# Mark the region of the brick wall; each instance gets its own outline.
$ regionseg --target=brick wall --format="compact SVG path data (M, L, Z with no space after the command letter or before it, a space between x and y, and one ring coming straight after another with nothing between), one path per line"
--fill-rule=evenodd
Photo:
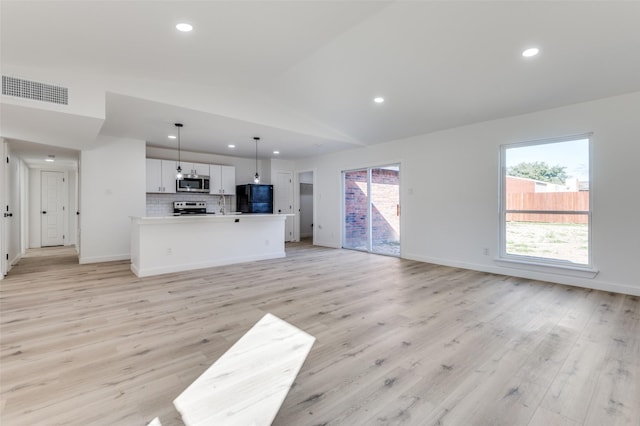
M349 247L360 247L365 248L367 243L367 216L368 212L367 173L366 171L345 172L345 241L349 242Z
M399 172L394 170L374 169L372 173L372 182L371 186L372 198L372 241L399 240L399 220L398 211L399 189ZM367 171L355 171L345 173L345 238L350 247L360 247L365 248L367 243L367 220L368 210Z

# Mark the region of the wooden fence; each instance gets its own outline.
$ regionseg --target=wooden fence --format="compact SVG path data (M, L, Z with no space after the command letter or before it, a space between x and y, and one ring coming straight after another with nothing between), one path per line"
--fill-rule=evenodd
M530 192L526 193L514 193L506 194L506 210L573 211L589 211L589 191L582 191L580 192L559 192L537 193ZM555 214L533 213L507 213L507 221L539 222L556 223L569 223L584 224L588 223L588 215L584 214Z

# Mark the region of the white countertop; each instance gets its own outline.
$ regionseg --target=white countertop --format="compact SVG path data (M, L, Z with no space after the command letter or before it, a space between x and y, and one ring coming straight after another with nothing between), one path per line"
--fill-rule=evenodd
M263 220L278 219L282 220L295 215L291 214L260 214L256 213L252 214L232 213L227 214L188 215L174 216L158 216L132 217L130 218L138 223L183 223L197 221L234 221L238 219L247 220Z

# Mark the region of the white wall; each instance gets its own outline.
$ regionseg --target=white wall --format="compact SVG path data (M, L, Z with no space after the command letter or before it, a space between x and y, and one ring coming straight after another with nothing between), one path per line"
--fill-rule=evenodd
M307 171L305 172L303 172L299 173L299 183L302 183L313 184L313 172Z
M145 142L141 140L108 138L99 138L98 145L95 149L81 151L80 179L82 183L80 191L80 263L86 263L128 259L130 255L130 238L131 216L144 216L146 207L145 192Z
M640 122L637 115L640 110L640 92L467 126L296 162L297 170L315 170L315 244L336 247L341 246L341 171L352 168L401 162L402 257L454 266L640 295L640 283L636 265L640 255L640 223L637 219L640 208L638 164L640 157ZM521 269L497 263L494 259L499 247L498 191L499 173L499 148L501 144L588 133L593 131L593 179L591 190L593 201L592 244L594 265L601 272L593 279L556 273ZM482 255L485 247L490 248L490 256Z

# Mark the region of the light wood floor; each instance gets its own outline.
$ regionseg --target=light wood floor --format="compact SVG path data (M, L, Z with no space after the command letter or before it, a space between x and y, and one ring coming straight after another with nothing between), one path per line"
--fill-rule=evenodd
M0 284L1 322L0 423L4 425L143 425L158 415L164 426L182 424L171 402L268 311L318 338L273 425L640 425L640 313L639 298L445 267L358 252L291 244L286 247L288 258L139 279L130 272L128 262L79 265L72 249L51 249L29 253Z

